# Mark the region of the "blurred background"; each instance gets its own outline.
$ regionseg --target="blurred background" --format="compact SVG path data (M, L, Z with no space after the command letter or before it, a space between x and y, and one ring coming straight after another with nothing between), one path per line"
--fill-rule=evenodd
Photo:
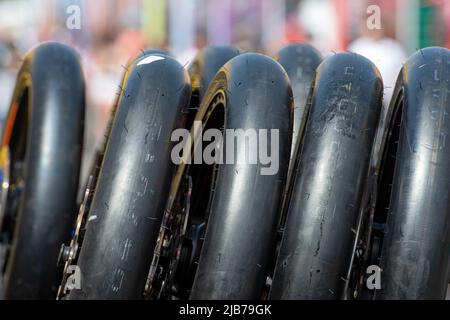
M124 66L128 60L146 48L167 48L184 65L188 66L198 50L207 45L232 44L244 51L251 50L273 55L286 44L294 42L309 42L326 55L337 51L348 50L360 53L371 59L381 71L385 85L385 104L388 100L397 74L406 57L419 48L436 45L448 47L450 43L450 1L444 0L211 0L0 0L0 127L8 110L17 72L24 54L39 42L52 40L64 42L76 48L81 56L87 84L87 103L85 155L89 158L102 141L110 110L115 100ZM84 176L89 167L84 160L83 170Z

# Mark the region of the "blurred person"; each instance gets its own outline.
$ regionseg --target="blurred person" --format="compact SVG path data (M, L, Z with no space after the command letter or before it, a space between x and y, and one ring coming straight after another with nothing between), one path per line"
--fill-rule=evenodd
M401 69L402 65L406 59L407 55L401 43L388 35L394 33L391 32L393 21L382 15L381 18L381 28L369 28L366 19L370 16L365 16L360 27L360 37L349 44L348 50L362 55L369 59L376 65L382 76L384 85L384 95L383 104L386 105L390 102L398 74ZM391 11L392 7L382 7L381 12ZM385 2L379 2L380 4Z
M261 43L266 54L273 55L282 47L286 44L286 29L285 25L286 11L286 1L284 0L275 1L271 0L261 0Z
M333 50L338 50L342 49L341 46L342 31L340 27L340 22L337 9L339 2L336 0L302 0L299 4L297 10L297 16L305 33L310 37L312 45L325 54Z
M262 43L263 31L261 24L268 23L265 20L266 17L262 16L264 7L262 0L250 0L248 1L235 1L231 10L232 42L235 46L245 51L257 51L263 53ZM277 26L272 26L274 30Z
M285 35L287 43L301 43L309 41L308 37L305 35L303 30L295 15L291 14L289 14L286 19L285 26Z

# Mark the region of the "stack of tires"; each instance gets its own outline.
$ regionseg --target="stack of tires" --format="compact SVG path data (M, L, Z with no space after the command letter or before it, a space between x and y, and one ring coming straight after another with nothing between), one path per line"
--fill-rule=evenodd
M240 53L236 48L215 46L203 49L187 70L165 51L147 50L128 64L103 146L95 160L80 204L76 204L83 137L84 108L84 83L77 55L68 47L55 43L46 43L29 52L22 66L2 138L0 164L2 183L0 199L2 290L5 299L352 299L444 299L449 281L450 220L450 164L447 160L450 104L447 100L450 87L450 52L442 48L426 48L412 55L401 70L384 126L379 126L383 91L381 75L368 59L353 53L337 53L324 58L310 45L296 44L285 47L273 58L257 53ZM379 273L375 287L369 286L369 269ZM374 143L377 134L383 136L381 146Z

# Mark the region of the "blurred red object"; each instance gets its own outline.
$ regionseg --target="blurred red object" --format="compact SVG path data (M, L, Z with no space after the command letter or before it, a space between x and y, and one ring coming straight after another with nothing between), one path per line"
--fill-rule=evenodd
M304 42L307 40L305 35L300 24L298 22L297 17L293 14L292 14L287 17L285 25L285 38L288 44L289 43Z

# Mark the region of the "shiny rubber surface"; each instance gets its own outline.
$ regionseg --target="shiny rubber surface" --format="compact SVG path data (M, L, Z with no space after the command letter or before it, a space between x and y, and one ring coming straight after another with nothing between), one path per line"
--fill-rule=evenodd
M83 138L83 129L85 109L84 84L83 75L76 52L64 45L56 43L46 43L29 52L19 73L13 100L18 99L25 90L29 90L28 118L29 122L25 162L25 188L21 199L12 250L5 277L5 299L54 299L61 275L61 271L56 265L61 244L69 239L76 212L76 203Z
M360 210L361 201L367 179L373 140L381 109L382 89L382 82L378 71L373 64L361 56L351 53L339 53L326 58L318 67L312 97L312 103L306 126L302 145L298 152L299 166L295 173L295 181L283 237L270 295L270 299L340 299L345 283L345 275L351 258L356 226Z
M200 119L214 96L220 92L225 92L226 98L226 129L270 129L279 129L279 171L273 175L260 175L261 164L227 164L219 166L219 175L215 189L205 238L190 299L260 299L266 278L269 260L273 251L283 184L287 172L291 142L293 109L292 92L287 75L281 66L274 60L261 54L247 53L238 56L229 61L218 73L209 88L198 114ZM246 152L244 147L236 152Z
M450 88L450 51L443 48L429 48L421 50L408 59L399 75L391 108L395 107L395 100L403 100L401 125L397 151L396 158L392 189L388 214L386 234L383 242L381 262L382 274L381 281L382 289L376 292L376 299L444 299L449 280L450 224L450 170L448 134L450 130L450 123L448 117L450 110L449 94Z
M239 54L239 50L237 48L230 46L208 46L201 51L196 57L189 69L189 73L192 79L193 90L198 90L200 103L206 92L208 87L216 74L223 65Z
M185 113L189 102L191 91L189 76L182 66L172 58L160 54L140 57L130 66L112 126L88 219L84 241L82 245L78 262L82 276L81 290L74 290L70 292L68 299L139 299L143 297L143 293L169 192L170 182L175 169L170 157L173 144L170 141L173 130L184 126Z

